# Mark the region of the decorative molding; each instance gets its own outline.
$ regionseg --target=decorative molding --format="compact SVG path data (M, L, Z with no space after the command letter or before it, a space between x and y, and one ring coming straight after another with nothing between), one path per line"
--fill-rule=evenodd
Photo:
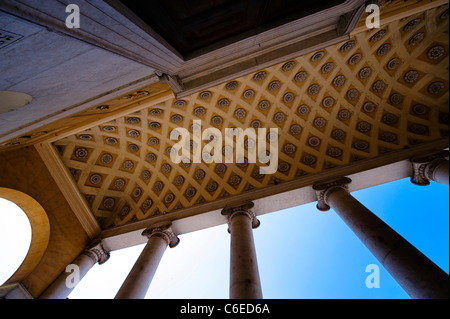
M356 26L358 23L365 10L366 6L365 3L358 8L352 11L346 13L340 16L337 28L337 33L339 36L350 33Z
M180 80L178 76L174 76L166 74L160 71L155 72L161 82L164 83L168 84L173 91L175 95L176 95L182 92L184 88L183 84Z
M18 148L38 143L42 141L47 141L52 142L65 136L73 134L88 128L99 123L106 122L119 116L131 113L138 110L174 97L172 90L168 85L158 82L158 77L154 74L144 79L135 81L132 83L108 92L84 102L67 108L54 114L49 114L43 119L36 120L31 123L17 129L4 133L0 134L0 151ZM150 96L144 92L151 92Z
M101 230L100 226L89 208L85 198L81 193L74 182L73 177L66 166L62 162L54 147L49 143L44 142L35 145L35 147L64 196L76 216L89 237L94 239L98 236Z
M435 180L434 175L436 168L445 162L448 162L449 153L448 149L440 152L424 156L413 158L411 159L412 167L411 182L416 185L421 186L426 186L430 184L430 180L433 181Z
M331 180L322 182L318 182L313 185L313 189L315 190L317 197L318 201L317 205L317 209L321 211L328 211L330 208L328 201L329 196L336 190L341 189L348 190L348 185L353 181L347 177L341 177Z
M412 171L411 182L416 185L421 186L426 186L430 184L430 182L425 176L425 169L428 163L429 162L421 163L414 163L413 161L412 166Z
M110 255L109 251L105 248L101 239L95 239L89 244L83 252L83 254L91 258L94 263L104 264L108 259L109 259Z
M155 224L150 226L143 231L142 235L147 237L149 239L154 236L162 238L166 241L170 248L173 248L178 245L180 240L179 239L174 231L172 227L172 223L170 221L169 223L165 222L163 223Z
M256 228L260 226L260 222L256 217L256 216L255 212L251 209L255 206L253 202L249 202L238 206L226 207L221 211L221 214L227 217L227 221L228 225L230 226L231 222L234 217L239 216L246 216L250 219L252 224L252 228ZM229 226L228 231L230 232L230 228Z

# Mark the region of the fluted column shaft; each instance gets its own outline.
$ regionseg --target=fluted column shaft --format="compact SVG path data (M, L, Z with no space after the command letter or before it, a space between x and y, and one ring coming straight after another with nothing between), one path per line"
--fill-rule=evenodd
M96 263L102 264L109 259L109 252L105 249L100 240L96 240L89 245L70 265L69 269L70 271L65 270L61 274L46 290L39 298L42 299L66 299L75 287L77 282L72 282L70 276L75 276L74 271L77 271L76 278L80 281ZM69 280L70 285L67 284Z
M174 233L170 224L165 224L163 225L153 226L147 229L143 233L143 235L148 237L148 242L116 295L114 299L144 299L163 255L167 247L167 246L174 247L179 243L179 239Z
M229 231L231 235L230 268L230 299L262 299L262 293L255 248L252 228L259 227L259 222L256 218L255 214L250 210L250 206L245 206L226 210L221 213L228 216Z
M449 298L449 276L418 250L353 197L346 188L346 184L350 183L351 179L344 179L339 181L314 186L319 198L318 208L325 211L331 207L335 211L372 253L392 276L412 298Z

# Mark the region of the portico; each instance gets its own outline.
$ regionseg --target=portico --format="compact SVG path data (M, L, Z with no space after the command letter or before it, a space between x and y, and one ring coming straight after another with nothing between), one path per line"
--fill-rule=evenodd
M323 1L235 1L228 6L203 0L190 7L155 7L152 12L159 12L157 19L119 0L79 2L81 29L65 27L65 3L51 0L44 6L28 0L3 0L0 5L0 32L12 41L0 43L4 71L0 76L0 90L27 94L27 105L0 105L0 187L20 191L38 202L45 216L45 240L32 243L30 263L24 263L9 283L33 298L66 298L72 289L72 268L82 278L96 263L104 264L113 251L145 243L145 247L117 293L116 299L143 299L168 248L177 250L180 235L218 225L228 224L230 247L230 298L257 299L265 297L257 253L259 216L317 201L318 210L333 210L412 298L448 298L448 276L385 222L353 197L351 192L407 178L415 185L425 186L435 182L448 186L448 90L448 0L380 1L381 28L367 28L365 0ZM7 288L2 287L2 297L8 297ZM183 155L174 161L174 151ZM220 31L222 25L232 28Z

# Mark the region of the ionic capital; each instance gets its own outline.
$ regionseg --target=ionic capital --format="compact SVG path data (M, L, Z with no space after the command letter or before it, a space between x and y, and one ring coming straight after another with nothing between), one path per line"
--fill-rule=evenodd
M243 215L248 217L251 221L252 225L252 228L256 228L260 226L260 222L256 217L256 216L255 212L251 209L255 206L253 202L249 202L239 206L227 207L222 210L221 214L228 217L227 218L228 225L230 225L232 220L235 216Z
M328 201L329 196L335 191L339 189L343 189L348 190L348 186L351 182L351 179L347 177L341 177L331 180L317 183L313 185L313 189L315 190L318 202L316 206L318 210L322 211L326 211L330 209Z
M170 223L164 222L166 223L155 224L149 227L143 231L142 235L147 237L149 239L152 237L158 237L162 238L166 241L170 248L177 246L180 240L179 239L173 230L171 221Z
M101 239L96 239L91 242L82 253L92 259L93 262L96 263L102 264L106 262L109 258L110 256L109 252L104 246Z
M436 153L432 154L426 156L418 157L411 159L412 169L411 181L414 185L425 186L430 184L430 180L434 181L435 179L434 175L437 167L448 160L449 151L441 151Z

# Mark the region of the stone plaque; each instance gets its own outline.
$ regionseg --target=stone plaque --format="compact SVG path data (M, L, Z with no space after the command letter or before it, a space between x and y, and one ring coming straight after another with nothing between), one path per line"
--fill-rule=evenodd
M16 34L12 32L1 29L0 30L0 49L1 49L19 40L24 37L22 35Z

